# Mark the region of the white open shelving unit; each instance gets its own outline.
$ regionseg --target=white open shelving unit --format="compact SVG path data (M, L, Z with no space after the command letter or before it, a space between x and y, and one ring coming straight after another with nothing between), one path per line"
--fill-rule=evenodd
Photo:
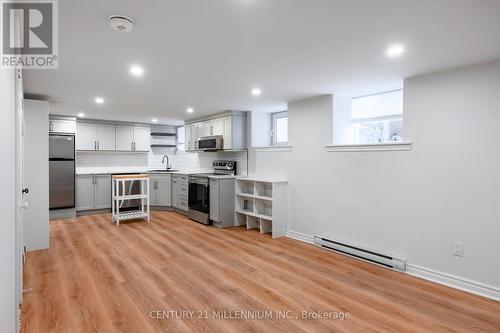
M112 179L112 221L119 225L120 221L136 219L144 219L149 222L150 218L150 179L148 175L115 175ZM133 200L135 199L142 201L138 210L130 211L119 211L124 200ZM139 181L140 185L141 193L133 195L124 195L126 186L131 186L133 181Z
M286 232L287 214L287 207L286 203L287 195L287 182L283 180L270 180L248 177L238 177L236 181L235 210L236 212L235 220L237 225L241 226L245 225L249 229L259 229L261 234L268 233L272 233L272 238L277 238L284 237Z

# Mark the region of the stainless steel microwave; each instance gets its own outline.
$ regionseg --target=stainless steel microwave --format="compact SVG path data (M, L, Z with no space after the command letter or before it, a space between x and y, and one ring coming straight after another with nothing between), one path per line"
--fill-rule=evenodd
M221 135L217 135L215 136L209 136L200 138L199 137L197 146L198 150L222 150L224 149L224 145L223 136Z

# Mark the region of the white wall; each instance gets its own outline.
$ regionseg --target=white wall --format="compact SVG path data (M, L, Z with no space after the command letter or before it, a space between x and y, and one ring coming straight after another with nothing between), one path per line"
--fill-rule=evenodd
M340 93L335 95L334 100L333 117L334 121L333 122L334 129L333 130L333 143L338 144L350 144L354 142L354 138L351 124L352 94Z
M29 205L24 214L23 220L25 237L24 240L28 250L29 251L49 248L49 164L48 160L49 156L49 140L47 127L49 110L49 103L45 101L29 100L24 100L24 109L25 132L24 141L24 186L29 189L29 193L25 195L25 199Z
M500 295L500 265L496 264L500 251L500 156L498 146L500 139L500 62L412 78L405 81L404 119L406 139L414 142L413 150L386 152L328 152L324 147L332 138L332 114L334 103L331 95L290 103L288 109L291 152L254 152L250 154L251 173L283 175L289 179L289 230L309 235L321 234L352 242L407 259L410 265L442 273L448 277L468 280ZM464 242L466 255L461 259L452 255L454 241Z
M265 112L258 112L254 111L252 112L248 112L248 120L250 125L249 128L250 128L249 132L251 133L249 142L251 147L261 147L270 146L272 143L271 133L272 125L272 114Z
M0 332L15 332L16 328L16 320L17 316L15 296L15 178L15 163L16 159L15 152L15 75L13 70L0 69L0 110L1 114L0 129L0 149L2 152L2 159L0 159L0 172L2 175L2 189L0 192L0 209L1 213L0 226Z

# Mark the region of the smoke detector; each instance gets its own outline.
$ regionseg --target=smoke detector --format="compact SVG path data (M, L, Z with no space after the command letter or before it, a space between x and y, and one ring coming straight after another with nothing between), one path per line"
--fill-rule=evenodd
M113 15L109 17L109 19L110 25L113 30L121 32L128 32L133 30L134 25L134 21L133 19L126 16L120 15Z

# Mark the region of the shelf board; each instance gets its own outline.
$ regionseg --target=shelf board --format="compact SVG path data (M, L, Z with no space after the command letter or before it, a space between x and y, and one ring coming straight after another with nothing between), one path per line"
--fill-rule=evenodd
M156 148L162 147L163 148L174 148L178 147L176 145L160 144L151 144L151 147Z
M149 197L149 195L147 194L136 194L138 195L133 195L115 196L112 198L115 200L127 200L144 199L148 199Z
M129 211L131 212L120 213L119 215L115 215L114 218L115 219L119 219L119 221L135 219L138 219L147 218L149 214L141 211Z
M156 136L169 137L173 137L178 135L175 133L171 133L157 132L153 132L152 131L151 136Z
M255 217L258 218L264 219L270 221L272 221L272 217L267 215L254 213L253 211L240 210L236 210L236 212L242 214Z
M253 194L243 193L237 193L238 196L249 198L253 198L263 200L269 201L273 201L272 197L262 196L257 195Z

